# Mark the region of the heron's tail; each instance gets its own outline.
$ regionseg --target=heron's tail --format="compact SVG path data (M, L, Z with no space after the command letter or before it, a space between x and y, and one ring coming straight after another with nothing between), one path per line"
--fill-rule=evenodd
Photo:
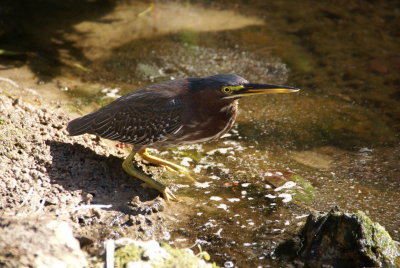
M89 133L91 128L92 128L92 123L93 121L92 114L88 114L88 115L83 116L75 119L69 122L67 126L67 130L71 136L81 135L82 134Z

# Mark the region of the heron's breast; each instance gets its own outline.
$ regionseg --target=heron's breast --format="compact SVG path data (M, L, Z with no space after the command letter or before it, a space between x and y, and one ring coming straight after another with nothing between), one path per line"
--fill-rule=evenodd
M185 124L183 126L174 138L177 145L182 144L188 144L205 142L210 141L216 139L220 137L231 129L235 121L237 114L237 101L229 104L218 108L219 109L208 109L205 111L201 111L196 114Z

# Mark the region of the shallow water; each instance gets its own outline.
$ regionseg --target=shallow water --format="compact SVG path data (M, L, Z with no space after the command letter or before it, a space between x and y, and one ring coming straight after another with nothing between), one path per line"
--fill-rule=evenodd
M233 131L216 142L195 146L179 148L157 153L193 169L199 182L193 185L167 174L166 180L184 201L170 206L168 212L178 221L170 224L174 230L170 243L189 246L197 242L221 265L230 261L241 267L274 264L271 248L282 239L288 236L312 209L326 211L337 205L348 211L362 210L385 227L396 240L400 239L399 218L400 182L399 178L400 58L398 40L400 11L395 1L338 3L334 1L315 2L259 1L239 1L214 4L205 2L202 7L189 1L156 2L150 7L147 2L132 3L124 1L96 20L82 20L62 36L82 52L87 62L78 57L61 56L63 74L52 78L61 81L56 95L73 101L74 106L85 112L110 101L114 97L151 83L177 78L210 75L218 73L234 73L256 82L280 83L300 87L302 91L295 94L242 99L240 104L241 112Z

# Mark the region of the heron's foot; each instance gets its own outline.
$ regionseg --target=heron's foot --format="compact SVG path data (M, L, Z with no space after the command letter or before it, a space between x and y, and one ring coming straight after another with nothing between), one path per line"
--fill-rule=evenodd
M139 179L143 181L148 186L158 191L163 194L164 199L167 201L178 201L177 197L176 197L168 187L161 183L155 180L146 174L142 171L134 167L133 163L133 159L135 154L136 153L132 151L128 157L126 158L122 164L122 166L126 173L127 173L131 176Z
M138 152L138 153L143 159L153 164L163 166L168 169L167 170L179 173L185 175L185 177L189 178L191 181L196 182L196 181L191 175L191 171L184 167L158 157L153 156L149 154L146 148L145 148Z
M172 200L173 201L179 201L179 200L168 187L164 187L166 188L162 191L160 192L162 193L165 200L168 201Z
M179 201L179 200L168 187L164 186L164 189L158 191L162 193L165 200L168 201L172 200L173 201ZM143 183L142 186L145 187L153 188L153 187L147 184L148 183Z

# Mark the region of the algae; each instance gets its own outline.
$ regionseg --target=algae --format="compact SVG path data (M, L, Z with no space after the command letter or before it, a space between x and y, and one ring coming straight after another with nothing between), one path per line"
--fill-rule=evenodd
M143 249L135 245L129 245L119 248L115 251L115 267L119 268L123 268L128 262L141 260L141 256L143 252Z
M360 242L364 245L364 247L367 255L376 262L387 264L394 264L400 260L400 250L395 243L385 228L378 223L371 220L365 213L361 211L357 211L355 215L359 221L362 223L361 227L364 234L365 240Z
M115 252L115 267L119 268L123 268L130 262L143 262L153 267L162 268L187 268L194 267L192 268L201 267L218 267L215 263L211 265L203 260L209 260L209 255L205 252L201 252L198 256L194 255L192 251L186 248L180 249L172 247L166 243L159 243L160 247L164 249L166 253L167 258L155 259L149 259L145 256L145 249L139 245L131 244L118 248Z
M293 197L295 200L307 203L313 200L315 193L315 189L310 182L303 178L302 176L296 174L291 176L290 175L290 180L294 181L299 187L297 187Z
M172 256L166 260L163 264L159 266L160 268L185 267L198 267L199 265L199 258L198 258L194 255L187 249L181 249L173 248L167 244L162 242L161 246Z

